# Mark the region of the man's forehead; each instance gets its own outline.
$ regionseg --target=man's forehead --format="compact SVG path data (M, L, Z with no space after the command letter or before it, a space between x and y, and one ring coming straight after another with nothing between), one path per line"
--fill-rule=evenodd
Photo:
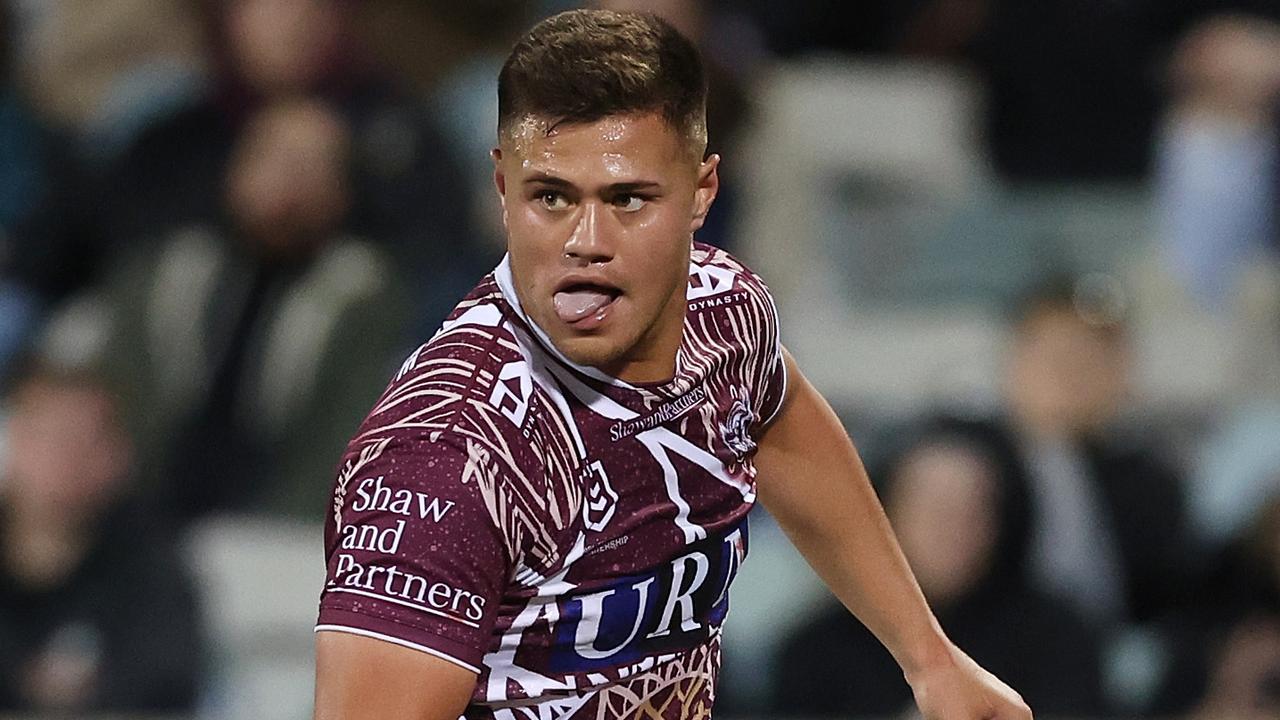
M525 161L542 159L549 161L565 151L569 142L575 150L581 148L584 141L587 147L603 156L613 157L616 161L630 155L642 154L658 146L653 135L667 136L673 143L673 148L678 154L680 145L677 133L657 112L612 115L591 121L578 121L530 115L511 123L499 139L505 151L514 152Z

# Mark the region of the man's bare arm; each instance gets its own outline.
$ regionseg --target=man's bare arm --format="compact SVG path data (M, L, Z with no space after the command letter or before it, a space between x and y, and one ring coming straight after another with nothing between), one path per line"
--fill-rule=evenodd
M881 640L900 664L926 718L1005 718L1021 720L1031 714L1018 695L959 651L946 637L929 608L900 549L854 447L834 411L804 377L789 353L784 353L789 381L783 408L762 435L756 457L759 496L791 540L837 597Z
M477 679L474 673L449 661L384 641L342 632L323 631L316 633L317 663L314 720L352 720L398 718L417 720L458 720L471 697Z

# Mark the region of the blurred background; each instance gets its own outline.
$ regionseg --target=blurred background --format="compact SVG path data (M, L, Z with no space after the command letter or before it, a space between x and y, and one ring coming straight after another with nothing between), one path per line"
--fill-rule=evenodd
M723 155L721 195L700 238L739 254L771 283L781 307L783 340L842 416L862 451L924 589L952 638L1025 695L1040 717L1280 718L1280 3L1275 0L602 0L595 5L660 12L701 45L711 74L710 149ZM334 465L350 434L395 368L501 254L503 239L487 153L494 140L497 71L516 35L540 17L579 4L553 0L5 0L0 3L0 698L0 714L310 718L313 620L324 571L320 529ZM909 717L910 693L888 655L831 598L758 508L747 563L735 586L717 717Z

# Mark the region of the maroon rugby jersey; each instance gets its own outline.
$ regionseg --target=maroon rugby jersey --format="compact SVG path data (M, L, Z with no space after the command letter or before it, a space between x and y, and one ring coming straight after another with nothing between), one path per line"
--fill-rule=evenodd
M783 401L785 382L774 303L761 280L721 249L693 244L687 312L673 380L667 383L632 385L565 359L521 310L505 259L455 310L437 334L408 358L351 442L341 462L325 534L328 569L317 628L378 638L435 655L479 673L466 718L701 718L709 716L718 672L720 627L728 608L728 588L746 552L746 518L755 498L753 456L757 437Z

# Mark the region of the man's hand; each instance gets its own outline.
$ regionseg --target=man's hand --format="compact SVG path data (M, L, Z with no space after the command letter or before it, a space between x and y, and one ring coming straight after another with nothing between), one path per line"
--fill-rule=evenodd
M1018 693L980 666L955 646L950 645L951 656L908 675L906 679L911 687L922 716L925 720L1031 720L1033 713Z

